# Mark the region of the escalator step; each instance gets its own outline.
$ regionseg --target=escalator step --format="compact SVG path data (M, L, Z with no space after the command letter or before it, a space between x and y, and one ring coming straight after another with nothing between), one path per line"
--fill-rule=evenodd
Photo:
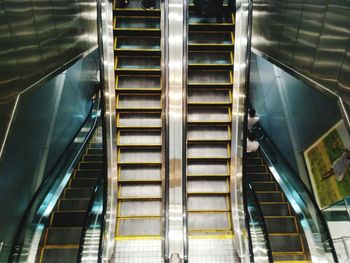
M79 248L47 248L43 250L42 259L41 263L42 262L47 263L63 263L61 262L68 263L76 263L78 254Z
M68 199L69 198L90 198L93 191L93 188L67 188L69 189L65 189L65 192L64 197Z
M96 179L73 179L75 178L71 179L70 186L72 188L91 188L95 187L96 183Z
M271 250L275 252L302 252L303 250L300 238L300 235L290 235L286 234L282 235L271 234L273 235L269 235L270 247L271 245Z
M206 196L198 196L190 195L192 196L188 196L188 201L187 203L188 207L188 211L211 211L226 210L226 211L230 209L229 206L228 197L224 195Z
M91 154L95 155L97 154L102 155L103 153L103 149L97 148L91 148L87 149L87 154Z
M263 165L262 160L259 158L246 158L246 164L250 166L251 165L256 165L260 166L258 165Z
M45 244L48 245L79 245L82 228L83 227L75 227L73 228L48 228L47 231L47 235Z
M72 211L83 210L87 210L89 205L90 199L86 198L87 199L60 199L59 204L58 210L61 211Z
M264 216L286 216L290 215L290 212L288 203L260 203L261 208Z
M262 165L247 165L246 168L247 169L247 173L266 173L267 171L266 166Z
M282 202L283 200L281 192L256 192L259 202Z
M118 216L123 217L144 216L161 216L162 210L162 205L161 201L153 201L155 200L145 201L139 200L137 201L134 200L130 201L121 201L119 204L119 212Z
M117 235L122 236L160 236L161 234L161 218L145 218L141 219L135 218L129 219L119 219L118 222L118 231Z
M228 230L231 228L230 225L230 218L229 213L223 212L219 212L213 213L209 212L205 212L195 213L192 212L188 213L188 226L190 231L203 230L211 231L220 230Z
M296 222L294 216L282 217L278 216L274 217L270 217L264 216L264 218L268 232L269 233L297 233L298 231L296 224Z
M248 178L249 177L251 182L260 182L262 181L267 182L272 180L271 175L267 173L250 173L252 174L247 174Z
M301 261L310 262L312 261L306 261L306 258L304 254L299 254L299 253L294 254L290 253L291 254L285 253L273 253L273 260L276 261L281 261L296 262Z
M103 162L103 155L85 155L83 159L86 162Z
M201 179L193 177L187 180L187 188L188 194L197 193L228 193L229 191L229 186L227 181L226 178L211 178Z
M103 171L93 170L77 170L75 173L75 178L83 179L84 178L96 178L100 176L101 176L102 172Z
M55 211L52 216L51 226L56 227L77 227L82 226L85 224L85 220L86 212L76 211L65 211L63 212L59 211Z
M103 144L101 143L93 142L91 143L89 148L98 149L103 149Z
M103 163L101 162L81 162L79 166L79 169L82 170L101 170L103 166Z
M272 181L270 182L258 182L256 181L252 183L255 191L277 191L278 189L276 183ZM251 176L250 174L249 176Z

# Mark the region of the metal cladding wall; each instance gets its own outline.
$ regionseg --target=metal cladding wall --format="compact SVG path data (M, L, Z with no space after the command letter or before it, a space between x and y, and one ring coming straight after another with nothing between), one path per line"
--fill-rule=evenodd
M0 1L0 119L1 123L0 128L0 142L2 142L15 100L16 95L49 74L63 66L66 63L87 50L97 45L96 8L96 1L92 0L12 0L10 1Z
M301 74L304 79L309 78L331 90L343 98L347 105L350 105L350 16L350 0L254 0L253 23L253 47L264 55L289 67Z

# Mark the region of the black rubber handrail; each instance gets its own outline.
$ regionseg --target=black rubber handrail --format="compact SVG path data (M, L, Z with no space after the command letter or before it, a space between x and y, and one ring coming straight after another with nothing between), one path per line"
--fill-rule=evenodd
M243 182L244 204L244 208L246 216L246 224L248 231L249 246L251 262L255 262L254 258L253 247L251 236L250 226L249 222L248 213L249 215L247 197L249 190L252 194L254 204L257 209L257 211L260 216L261 220L260 222L264 237L267 251L267 254L269 262L273 262L272 252L268 233L265 220L263 216L262 210L257 196L254 188L247 174L244 174L243 178ZM247 155L245 154L244 162L244 166L246 165L245 162ZM251 187L248 190L247 187Z
M334 261L335 262L337 263L338 261L334 245L331 236L327 223L318 205L314 196L309 190L301 179L297 173L286 160L285 158L279 149L267 134L259 122L255 126L254 131L261 131L261 132L264 137L262 138L258 136L257 137L261 147L263 148L263 145L266 141L267 138L272 147L274 152L282 159L284 164L289 171L290 171L293 176L293 177L302 188L308 196L310 199L320 221L319 223L320 223L323 229L325 235L329 243L331 251ZM263 151L263 158L266 160L265 151Z
M20 223L15 235L14 241L13 241L8 260L8 262L13 262L17 249L21 247L19 243L20 237L24 230L26 226L26 222L28 218L33 206L39 195L43 190L49 182L55 182L60 175L59 171L56 175L55 179L51 178L50 174L54 173L57 167L61 163L64 156L67 151L81 131L81 130L90 119L95 105L100 104L99 97L91 104L89 112L90 112L78 130L68 144L57 160L44 180L39 187L35 192L32 197L20 221ZM83 149L91 136L93 132L96 127L97 121L96 122L97 116L95 120L92 124L90 131L86 136L81 148ZM95 95L99 93L98 89L95 90ZM81 151L78 153L81 154Z

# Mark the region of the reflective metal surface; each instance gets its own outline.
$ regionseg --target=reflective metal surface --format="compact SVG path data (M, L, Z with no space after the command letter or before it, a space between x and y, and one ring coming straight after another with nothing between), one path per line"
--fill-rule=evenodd
M305 0L299 1L289 0L285 1L271 0L254 0L253 39L253 47L264 55L288 67L293 71L296 71L297 76L308 83L315 82L313 86L323 86L341 97L349 106L350 102L350 94L349 90L350 84L349 71L350 55L349 34L350 22L349 18L350 14L350 1L335 0L327 1L328 0L311 1Z
M184 36L183 24L184 14L184 7L187 1L175 0L168 0L168 22L167 49L168 59L167 63L168 67L167 80L168 123L167 123L169 143L169 176L168 233L168 252L166 252L167 259L178 257L184 260L185 255L184 250L184 240L185 236L183 231L184 227L183 187L184 155L183 149L184 141L184 127L183 118L184 114L183 99L186 95L184 93L183 79L184 77L183 72L184 42L183 44Z

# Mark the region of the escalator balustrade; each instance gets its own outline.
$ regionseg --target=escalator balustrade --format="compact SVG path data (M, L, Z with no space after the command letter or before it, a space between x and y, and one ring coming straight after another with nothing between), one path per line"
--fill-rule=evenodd
M231 219L230 188L231 148L232 137L231 132L231 119L233 76L234 24L234 18L227 5L224 6L224 19L218 23L215 18L202 18L196 15L194 7L191 3L189 9L189 27L187 105L187 203L189 242L189 262L234 262L233 247L233 228Z
M44 263L59 262L73 263L77 262L81 235L82 230L85 225L86 216L91 197L99 176L102 176L103 168L102 128L98 128L93 137L72 176L59 199L58 203L50 215L50 220L44 231L36 262Z
M162 155L162 100L161 76L160 21L160 14L159 3L154 9L148 10L142 9L138 0L130 0L126 6L120 6L115 2L114 7L114 48L115 58L117 135L118 161L118 201L116 235L117 240L112 262L139 262L140 258L148 257L151 262L162 262L161 243L163 228L162 217L163 201L161 173L163 160Z
M261 208L263 217L266 225L274 262L282 262L286 261L291 262L310 262L310 255L303 231L293 210L286 197L278 185L278 184L270 172L268 167L261 156L261 152L247 154L246 162L247 166L247 175L252 184Z

